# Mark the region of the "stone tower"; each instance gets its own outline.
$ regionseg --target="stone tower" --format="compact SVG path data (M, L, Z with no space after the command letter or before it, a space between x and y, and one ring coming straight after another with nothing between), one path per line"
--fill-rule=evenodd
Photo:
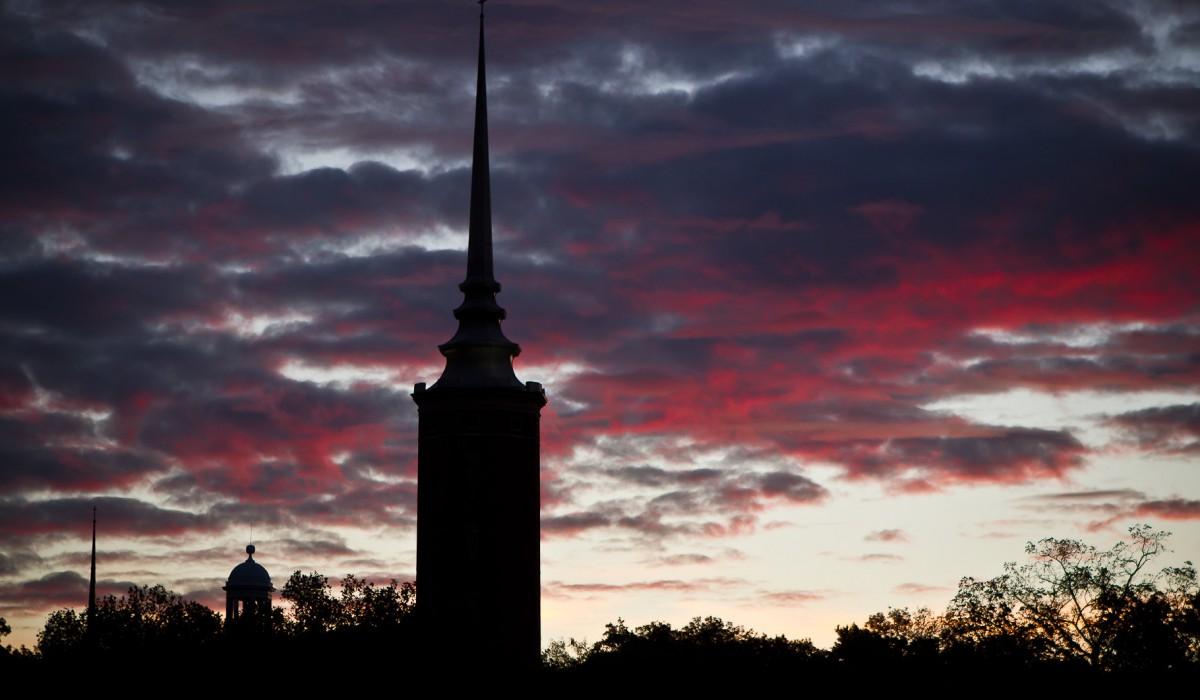
M416 384L413 396L419 411L417 561L417 615L431 639L450 643L493 642L484 654L507 668L536 666L540 652L540 410L547 402L541 384L519 381L513 370L513 360L521 350L500 329L506 312L495 301L501 288L493 273L483 19L481 3L477 85L466 279L458 285L465 299L453 313L459 324L456 334L438 349L447 361L441 377L431 386Z

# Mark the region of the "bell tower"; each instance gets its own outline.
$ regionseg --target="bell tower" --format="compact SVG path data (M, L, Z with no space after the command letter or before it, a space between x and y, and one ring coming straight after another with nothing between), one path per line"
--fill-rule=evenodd
M438 347L447 362L440 378L431 386L418 382L412 395L419 412L417 559L417 615L431 640L449 642L472 639L492 641L487 654L506 668L536 667L540 652L540 411L547 401L541 384L520 381L513 371L513 360L521 351L500 329L506 314L495 299L502 286L494 279L488 146L483 13L481 4L466 278L458 286L465 298L453 313L459 324L453 338Z

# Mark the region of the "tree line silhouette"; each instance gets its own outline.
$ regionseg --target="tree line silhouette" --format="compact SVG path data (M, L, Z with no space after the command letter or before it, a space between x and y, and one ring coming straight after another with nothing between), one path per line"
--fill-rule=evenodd
M765 635L714 617L698 617L678 629L660 620L632 628L621 619L607 625L599 641L553 640L542 654L543 676L564 679L639 674L671 674L693 678L719 673L770 675L810 674L851 677L914 672L942 678L988 673L1042 673L1147 672L1200 673L1200 589L1193 563L1154 570L1151 566L1166 550L1167 533L1141 524L1110 549L1099 550L1078 540L1049 538L1026 545L1027 563L1006 563L1002 575L989 579L964 578L943 614L897 607L871 616L863 623L836 627L836 642L826 651L807 640ZM288 605L223 625L220 614L158 586L132 587L126 595L100 598L92 616L65 608L49 614L35 649L4 647L0 651L0 671L37 673L61 668L104 667L133 660L159 668L243 658L264 662L339 664L383 673L402 658L411 663L468 668L487 664L488 639L464 639L452 649L433 649L424 641L416 611L416 585L410 582L379 585L346 575L336 596L325 575L295 571L279 592ZM0 617L0 638L12 632Z

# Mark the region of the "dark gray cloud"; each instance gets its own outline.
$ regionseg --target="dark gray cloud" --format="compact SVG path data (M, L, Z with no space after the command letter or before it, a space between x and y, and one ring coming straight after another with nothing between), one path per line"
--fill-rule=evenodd
M681 470L677 471L645 466L631 466L607 470L605 474L623 481L642 486L653 487L660 487L674 485L696 484L720 478L721 470L708 468Z
M0 530L6 540L15 540L50 533L69 533L80 538L90 537L93 506L103 519L105 533L109 535L140 536L178 535L187 532L212 531L220 529L223 523L208 515L161 507L133 498L100 496L91 498L77 497L57 498L46 500L29 500L19 497L4 498L0 504Z
M33 551L22 547L12 547L0 552L0 576L6 577L13 576L42 563L42 558Z
M89 585L88 579L75 571L59 571L31 580L0 583L0 608L10 612L26 613L62 607L85 609L87 605ZM97 579L97 596L121 595L137 584L131 582Z
M1029 472L1057 475L1080 465L1084 449L1081 443L1068 432L1033 429L1013 429L994 436L950 438L902 438L889 442L884 451L894 462L916 466L937 465L956 475L963 477L1025 478ZM870 470L880 466L872 460L865 460L861 463L865 469Z
M1030 497L1032 500L1055 503L1053 502L1072 503L1093 501L1114 500L1145 499L1145 493L1131 489L1103 489L1099 490L1079 491L1046 494Z
M609 489L611 481L638 488L637 494L625 499L602 501L582 509L572 502L573 510L564 505L554 508L542 520L543 532L551 536L568 536L591 530L613 528L652 540L680 537L716 538L748 534L756 528L758 512L775 505L815 505L829 496L826 489L803 475L788 470L760 471L737 463L738 455L732 455L722 468L666 469L642 465L591 469L584 465L571 470L571 484L582 484L584 491ZM636 457L638 450L608 444L610 454ZM600 483L592 483L599 476Z
M1187 454L1200 452L1200 403L1154 407L1127 412L1108 417L1108 422L1119 429L1140 448Z

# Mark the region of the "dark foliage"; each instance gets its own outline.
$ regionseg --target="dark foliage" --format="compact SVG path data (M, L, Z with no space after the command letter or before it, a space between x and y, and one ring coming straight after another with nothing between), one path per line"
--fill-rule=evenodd
M325 576L315 572L305 574L295 571L281 590L280 596L290 604L290 615L273 626L273 633L291 658L318 658L328 661L342 660L348 663L393 663L396 655L411 656L418 650L415 615L416 588L414 583L392 581L386 586L378 586L349 574L342 579L340 596L335 597Z
M4 617L0 617L0 671L7 671L16 674L29 671L36 668L39 658L35 652L23 646L16 649L9 645L3 644L3 638L11 633L11 628Z
M57 610L50 615L45 626L38 636L38 649L44 658L51 662L74 661L87 655L98 656L133 654L142 659L171 658L180 654L204 653L220 639L221 619L219 615L200 603L188 601L159 585L151 587L131 587L125 597L107 596L98 600L91 620L86 612L81 615L70 609Z
M595 677L653 677L703 683L739 678L821 677L868 685L903 675L928 679L927 687L953 689L959 681L982 675L999 679L1039 676L1098 682L1114 673L1200 673L1200 590L1192 563L1153 571L1149 564L1166 550L1167 533L1140 526L1131 529L1128 539L1102 551L1078 541L1049 538L1027 545L1028 563L1006 563L1003 575L987 580L964 578L944 614L900 608L872 615L863 623L837 627L837 642L826 652L806 640L771 637L713 617L696 618L679 629L660 621L631 628L622 620L608 624L600 640L591 645L573 639L552 641L543 654L543 676L558 682ZM347 575L337 596L323 574L294 572L279 592L285 605L223 626L219 614L157 586L131 588L127 595L99 600L93 619L69 609L57 610L47 618L36 652L0 646L0 670L51 673L66 669L123 669L134 660L144 669L223 668L226 679L266 668L287 669L292 683L304 678L307 669L342 669L359 677L385 677L402 662L416 677L488 667L488 640L465 639L453 648L432 648L418 626L415 584L392 581L384 587ZM0 617L0 638L10 631Z
M661 674L694 677L720 668L721 672L771 674L821 668L826 664L826 656L808 640L790 640L783 636L769 637L713 617L697 618L678 630L663 622L654 622L630 630L622 619L608 624L602 639L590 647L574 640L552 642L543 655L544 666L554 673L579 672L589 675L623 674L634 675Z
M288 677L297 680L295 669L319 668L308 664L344 663L349 668L366 664L391 664L392 656L416 649L413 619L415 584L394 582L382 587L349 575L343 579L340 596L335 597L327 579L319 574L295 572L279 593L290 609L274 606L267 614L248 613L225 625L220 615L198 602L186 600L160 586L130 588L126 595L101 598L90 621L88 613L63 608L50 614L39 636L36 652L6 648L0 659L0 667L32 675L78 669L104 682L117 682L135 661L142 677L165 676L191 668L222 669L218 676L196 678L197 682L251 678L268 669L288 669Z
M1165 551L1168 533L1140 525L1130 529L1128 538L1103 552L1077 540L1049 538L1027 545L1028 564L1006 563L1003 575L987 580L964 578L944 615L901 608L871 615L863 625L838 626L836 643L826 652L808 642L766 637L714 618L696 619L680 630L658 621L631 630L622 620L608 625L602 639L591 646L575 640L552 642L544 654L544 666L553 673L587 675L594 673L684 673L708 677L714 672L737 674L820 673L870 685L906 672L927 679L927 683L949 689L961 679L983 673L1022 677L1029 674L1076 679L1102 672L1200 672L1200 593L1193 564L1152 571L1149 564Z

